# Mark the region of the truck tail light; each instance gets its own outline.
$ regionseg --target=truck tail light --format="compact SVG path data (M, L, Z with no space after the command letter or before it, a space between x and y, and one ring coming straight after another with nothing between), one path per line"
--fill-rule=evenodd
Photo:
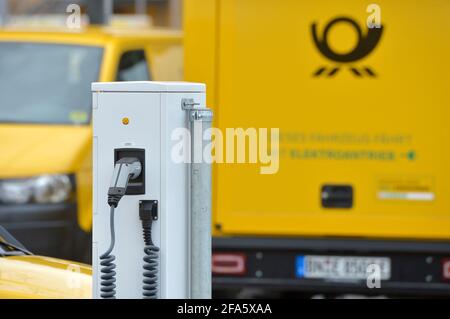
M446 280L450 280L450 258L444 258L442 263L443 267L443 278Z
M212 253L212 273L218 275L244 275L246 271L246 255L242 253Z

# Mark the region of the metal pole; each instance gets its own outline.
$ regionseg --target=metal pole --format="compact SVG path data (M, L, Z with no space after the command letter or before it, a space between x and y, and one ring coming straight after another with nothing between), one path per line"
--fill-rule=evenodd
M92 0L87 2L87 13L89 17L90 24L97 25L108 25L111 17L113 13L113 0Z
M8 23L9 7L9 0L0 0L0 25L5 25Z
M103 13L105 18L106 24L110 24L109 23L114 12L114 0L103 0L104 4Z
M169 26L172 28L177 29L181 29L182 27L182 1L180 0L169 0Z
M136 14L141 15L146 15L147 13L147 0L135 0L135 10Z
M192 109L188 111L190 123L191 133L191 291L190 298L197 299L211 299L211 199L212 195L211 190L211 164L206 162L203 157L204 137L205 131L210 128L213 115L211 110L207 109Z

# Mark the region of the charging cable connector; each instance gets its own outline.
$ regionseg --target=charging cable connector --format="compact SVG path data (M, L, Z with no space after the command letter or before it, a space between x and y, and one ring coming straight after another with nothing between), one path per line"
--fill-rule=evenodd
M140 162L137 158L129 157L124 157L116 162L114 169L110 187L108 191L108 203L110 207L110 228L111 238L110 245L107 251L100 256L101 274L101 298L114 299L116 292L115 290L116 286L115 270L116 266L114 262L116 257L112 254L115 244L114 212L121 198L125 195L130 179L135 179L141 174L142 166Z
M143 276L143 290L142 294L144 299L157 299L158 295L158 275L159 267L158 263L159 253L159 248L152 242L152 222L158 220L158 202L155 200L147 200L145 201L140 201L139 206L139 216L142 223L144 243L144 255L143 262L144 260L143 269L144 267Z
M137 158L129 157L124 157L116 162L113 173L110 186L108 192L108 204L112 207L117 207L118 203L122 197L126 194L126 190L130 179L132 180L138 178L142 171L142 166L140 162Z

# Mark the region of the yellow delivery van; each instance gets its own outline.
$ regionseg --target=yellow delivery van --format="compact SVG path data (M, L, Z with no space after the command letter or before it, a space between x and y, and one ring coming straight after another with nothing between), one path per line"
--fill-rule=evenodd
M237 289L251 287L318 292L360 292L370 294L393 293L404 294L411 293L450 294L450 136L450 97L448 93L450 6L449 1L379 1L375 3L359 0L346 1L266 0L186 0L185 5L185 79L207 83L208 105L216 111L215 126L222 130L229 128L279 128L278 144L271 150L279 155L279 168L274 174L261 174L259 164L217 163L214 168L213 223L213 282L216 289Z
M124 29L91 26L80 30L32 30L20 28L4 28L0 32L0 223L31 251L37 254L81 261L89 261L91 257L92 193L92 165L91 94L90 83L97 81L178 80L182 78L182 57L181 34L173 31Z

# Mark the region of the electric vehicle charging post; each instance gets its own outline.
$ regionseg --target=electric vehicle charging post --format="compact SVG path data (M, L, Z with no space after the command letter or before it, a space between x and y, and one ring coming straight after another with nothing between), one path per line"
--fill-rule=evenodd
M110 83L92 83L93 99L93 169L94 173L93 194L93 298L211 298L211 166L203 160L203 145L210 140L207 130L212 119L212 112L205 107L205 84L173 82L112 82ZM181 163L173 160L173 133L181 129L189 130L192 139L186 143L190 163Z

